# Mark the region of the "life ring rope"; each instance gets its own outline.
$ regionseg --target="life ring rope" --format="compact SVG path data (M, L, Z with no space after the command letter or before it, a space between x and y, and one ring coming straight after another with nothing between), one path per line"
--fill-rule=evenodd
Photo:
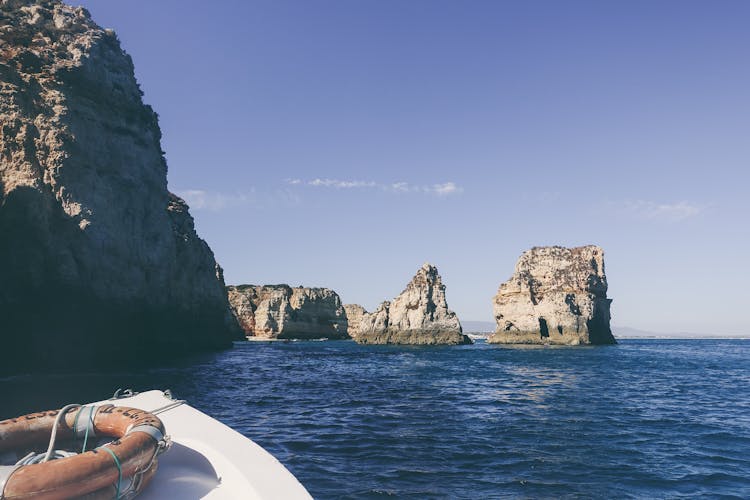
M76 414L73 427L75 435L78 438L83 437L83 443L81 453L85 452L89 436L96 437L94 426L94 421L93 416L96 410L96 405L88 405L86 406L82 406ZM79 420L79 418L85 409L89 409L88 416L85 420Z
M115 498L131 498L145 486L156 471L158 456L169 448L171 442L160 419L152 413L135 408L104 404L100 405L68 405L59 410L35 413L0 422L0 452L40 447L49 437L47 452L27 455L16 466L0 467L0 500L31 498L55 498L77 496L115 490ZM53 447L58 434L66 439L84 439L81 454L63 455ZM113 437L114 441L86 451L90 437ZM131 480L124 489L126 479ZM75 415L71 410L77 408Z
M116 500L121 498L120 492L121 488L122 478L122 468L119 460L116 454L110 449L106 447L102 447L103 450L109 453L112 457L117 468L118 474L118 479L116 485L116 491L115 498Z

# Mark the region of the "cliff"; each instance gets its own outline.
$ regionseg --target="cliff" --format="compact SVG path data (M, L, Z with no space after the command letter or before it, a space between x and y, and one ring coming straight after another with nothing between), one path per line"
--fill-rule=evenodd
M448 308L445 296L445 288L436 267L427 263L422 266L400 295L390 302L383 302L374 312L364 315L361 321L358 334L355 340L360 343L379 344L416 344L423 345L446 344L469 344L473 342L462 331L460 323L455 313Z
M348 335L352 338L356 338L358 334L360 324L363 317L368 312L361 305L355 304L344 304L344 308L347 319L348 326L347 331Z
M323 338L334 339L348 338L346 314L339 297L334 291L326 288L308 288L302 287L292 288L284 284L259 286L251 285L227 286L230 303L234 313L247 336L260 338L301 339Z
M221 270L207 244L197 236L185 203L167 191L167 167L160 144L161 134L154 111L143 103L130 57L124 53L114 32L97 27L84 8L73 8L52 0L25 1L5 0L0 5L0 254L0 342L0 366L7 370L95 363L129 362L146 357L169 357L186 352L227 347L239 331L229 311Z
M516 264L515 272L509 280L501 284L492 303L497 326L496 331L487 341L491 343L550 344L614 344L615 340L610 329L610 307L611 299L607 298L607 286L602 248L590 245L576 248L550 247L536 247L523 253Z

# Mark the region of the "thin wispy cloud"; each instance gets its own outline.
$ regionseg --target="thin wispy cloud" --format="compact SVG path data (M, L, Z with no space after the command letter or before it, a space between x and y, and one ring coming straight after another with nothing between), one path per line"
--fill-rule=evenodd
M174 193L183 198L192 210L218 211L246 206L252 206L256 208L270 208L282 205L297 205L300 201L297 195L286 189L269 192L259 192L254 188L241 192L229 193L196 189L179 190Z
M668 222L679 222L696 216L704 212L707 207L686 201L682 201L673 203L659 203L651 201L640 200L630 201L625 203L625 210L629 213L644 219Z
M365 188L370 187L377 187L376 183L372 182L358 181L346 181L331 179L315 179L308 182L307 185L318 187L332 187L338 189Z
M455 183L451 182L440 184L434 184L431 188L432 192L440 196L446 196L462 192L462 188L458 187Z
M275 208L273 207L299 205L302 200L297 192L290 187L267 191L259 190L255 188L234 192L226 192L197 189L178 190L174 193L184 199L192 210L199 211L219 211L250 206L257 208ZM364 189L377 190L393 193L419 193L441 197L445 197L462 193L463 189L452 182L441 183L428 185L417 185L401 182L387 184L370 181L328 179L329 178L317 178L312 180L286 179L284 183L290 186L302 186L314 188L324 188L338 190Z
M460 194L464 189L453 182L438 183L427 185L418 185L405 182L381 183L372 181L350 180L344 180L325 178L316 178L311 180L291 179L286 180L287 184L295 186L306 186L318 188L345 189L371 189L394 193L417 193L428 194L442 197Z

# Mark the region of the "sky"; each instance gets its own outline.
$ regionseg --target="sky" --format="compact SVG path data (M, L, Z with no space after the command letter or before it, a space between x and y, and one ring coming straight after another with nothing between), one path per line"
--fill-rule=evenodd
M464 320L492 321L491 301L500 283L511 277L517 257L531 246L598 244L604 248L613 324L657 332L746 333L750 271L750 1L585 1L303 0L224 1L82 0L100 26L114 29L133 60L145 101L159 113L170 189L187 200L199 233L212 248L229 284L287 284L332 287L346 303L360 303L369 310L397 295L426 260L436 265L444 279L449 306Z

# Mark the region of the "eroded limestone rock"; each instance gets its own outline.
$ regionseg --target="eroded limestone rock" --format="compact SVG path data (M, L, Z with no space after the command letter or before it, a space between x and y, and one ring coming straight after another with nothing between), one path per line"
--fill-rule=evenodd
M228 346L239 330L229 310L221 272L208 245L197 236L185 203L167 191L167 167L160 144L161 134L154 111L143 103L130 56L124 53L114 32L97 27L85 9L69 7L56 0L3 0L0 4L0 266L0 343L0 368L68 365L140 360L144 357L171 357L178 353Z
M360 324L363 317L367 312L364 307L358 304L344 304L344 309L346 314L348 326L348 334L351 338L355 338L358 334Z
M542 344L613 344L615 340L610 329L610 307L611 299L607 298L607 287L602 248L591 245L576 248L552 247L536 247L523 253L516 264L515 272L509 280L501 284L492 304L497 326L496 332L487 340L491 343Z
M426 263L419 270L400 295L390 302L383 302L374 312L364 315L361 321L356 341L361 343L390 344L469 344L473 342L463 333L459 320L455 313L448 308L445 296L445 288L436 267Z
M235 315L247 336L259 338L302 339L322 338L335 339L348 338L346 313L338 295L332 290L325 288L292 287L283 284L258 286L254 285L227 286L230 303Z

